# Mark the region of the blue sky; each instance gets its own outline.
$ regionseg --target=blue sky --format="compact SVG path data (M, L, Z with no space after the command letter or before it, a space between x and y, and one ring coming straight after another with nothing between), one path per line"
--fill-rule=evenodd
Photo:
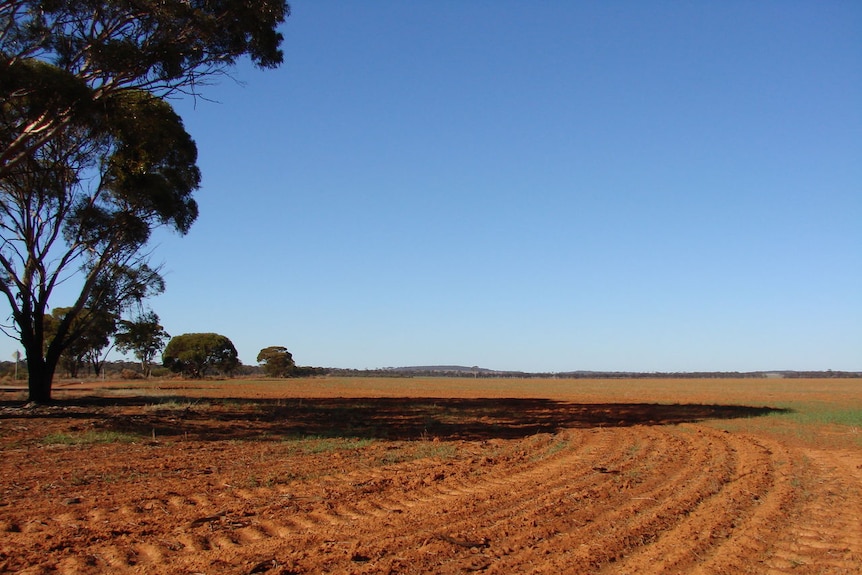
M168 292L150 302L171 335L212 330L232 338L244 363L253 364L261 347L284 344L302 365L360 368L451 363L523 371L607 370L663 371L805 369L862 370L862 4L855 2L597 2L383 1L368 3L296 0L284 29L285 64L265 73L243 64L228 78L203 91L213 102L174 102L199 147L204 186L197 194L202 214L186 238L160 233L154 260L164 262Z

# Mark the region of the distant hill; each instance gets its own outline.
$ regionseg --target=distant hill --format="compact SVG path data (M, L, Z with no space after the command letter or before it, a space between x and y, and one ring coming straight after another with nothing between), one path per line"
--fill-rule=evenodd
M387 368L395 371L404 372L457 372L461 373L465 372L474 373L478 372L483 373L498 373L494 370L493 370L476 366L472 367L453 365L439 365L435 366L412 366L392 368Z
M320 368L331 375L353 376L416 377L420 376L433 377L448 377L528 378L608 379L668 378L862 378L862 372L835 371L831 370L815 371L776 370L744 372L644 372L612 371L597 371L581 370L561 372L532 372L497 370L475 366L470 367L458 365L431 365L427 366L414 366L392 367L368 370Z

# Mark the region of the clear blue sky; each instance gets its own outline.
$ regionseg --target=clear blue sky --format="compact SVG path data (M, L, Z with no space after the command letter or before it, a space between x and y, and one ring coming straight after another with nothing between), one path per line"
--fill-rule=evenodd
M243 64L233 74L244 86L227 79L203 91L214 102L175 102L201 152L200 218L186 238L160 233L154 259L164 262L168 292L150 302L171 335L214 330L231 338L248 365L265 345L285 345L301 365L359 368L447 363L526 371L605 370L663 371L805 369L862 370L862 2L689 2L295 1L284 29L285 64L265 73Z

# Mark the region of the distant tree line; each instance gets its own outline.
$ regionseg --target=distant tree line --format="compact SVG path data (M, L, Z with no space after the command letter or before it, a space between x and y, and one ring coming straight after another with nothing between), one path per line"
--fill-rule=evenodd
M699 379L722 378L728 379L765 378L862 378L862 371L797 371L717 372L603 372L593 371L545 372L500 371L496 370L469 368L426 368L404 367L406 368L356 369L324 368L327 375L345 377L450 377L473 378L525 378L546 379L550 378L565 379Z
M49 347L58 335L59 328L66 323L68 330L62 337L68 340L58 358L58 365L67 377L76 378L83 374L101 376L107 361L107 355L115 348L121 352L130 354L139 361L140 374L150 376L154 359L161 351L170 336L159 323L159 319L155 312L140 310L138 314L128 318L123 318L112 312L102 309L83 308L70 322L67 315L73 312L69 307L57 307L44 317L44 346ZM11 363L19 377L29 378L29 363L26 355L19 355L19 361Z
M289 377L304 377L327 374L327 369L306 366L297 366L291 353L284 346L271 346L261 350L257 358L258 366L243 365L232 341L226 336L215 333L187 333L172 338L161 325L158 315L152 311L142 312L132 319L122 319L109 312L84 310L71 324L76 336L60 356L61 375L74 379L84 376L134 378L143 378L176 374L191 378L248 376ZM29 378L27 358L16 351L15 361L0 361L0 377L24 380ZM55 308L44 320L46 327L46 345L50 344L56 328L68 314L68 308ZM113 349L133 355L139 363L121 360L109 362L106 355ZM160 366L154 361L161 352L162 359Z
M142 372L140 362L123 359L102 361L99 375L95 373L91 365L85 364L80 366L77 374L74 378L68 371L58 371L57 376L70 379L82 379L98 377L111 380L124 379L133 380L151 378L172 378L180 376L188 377L184 374L175 372L159 363L153 363L150 368L148 377ZM239 362L230 373L223 373L217 369L209 369L206 374L200 377L211 378L245 378L274 377L266 373L264 366L247 364ZM23 358L17 364L14 360L0 361L0 380L8 382L16 380L22 383L26 382L28 376L27 365ZM331 375L334 370L322 367L304 366L296 366L287 377L293 378L316 377Z
M118 375L125 378L178 375L190 378L219 377L259 377L288 378L322 376L357 377L440 377L481 378L631 379L810 378L862 378L862 372L827 370L794 371L790 370L742 372L736 371L657 372L603 371L536 372L491 370L484 368L447 365L372 369L349 369L303 366L297 366L292 355L285 346L269 346L261 349L256 358L258 365L245 365L239 360L236 348L228 337L215 333L187 333L172 338L160 324L158 315L151 311L141 312L132 319L120 319L107 312L91 312L87 309L72 325L77 330L78 337L61 356L61 364L69 378L77 378L81 374L109 377ZM0 362L0 377L9 377L15 372L19 378L26 378L26 363ZM48 342L55 326L62 320L67 308L56 308L45 320ZM124 353L130 353L138 360L138 364L122 361L106 362L106 353L114 347ZM155 364L155 358L161 352L161 365Z

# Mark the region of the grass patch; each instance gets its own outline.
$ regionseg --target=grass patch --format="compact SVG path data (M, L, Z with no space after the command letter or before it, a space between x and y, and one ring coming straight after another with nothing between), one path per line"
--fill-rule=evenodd
M824 447L862 447L862 407L834 402L819 401L817 402L783 402L774 406L787 410L782 412L774 412L761 417L711 422L716 427L729 431L751 433L766 433L786 438L791 438L812 445Z
M356 450L365 448L371 445L376 440L368 438L342 437L306 436L302 437L288 437L283 440L289 444L289 450L296 453L307 454L334 453L339 451Z
M556 435L547 436L546 434L540 434L533 437L530 442L532 446L528 451L530 454L530 461L541 461L551 457L571 447L571 441L567 438Z
M813 405L791 406L788 413L774 413L766 417L778 418L801 425L832 425L862 428L862 408L844 408L820 404Z
M79 433L55 433L49 434L42 438L41 443L47 445L84 445L114 443L132 443L142 440L140 436L128 433L113 431L98 431L93 430Z
M148 412L171 411L189 411L197 409L207 409L212 405L208 402L198 400L194 401L179 401L175 399L166 399L166 400L156 403L144 406L143 411Z
M455 446L451 444L443 442L423 441L418 443L415 453L416 459L432 458L445 460L457 456L457 450Z
M546 457L549 457L555 454L564 450L568 449L570 445L570 441L567 439L561 439L557 437L551 444L546 451Z

